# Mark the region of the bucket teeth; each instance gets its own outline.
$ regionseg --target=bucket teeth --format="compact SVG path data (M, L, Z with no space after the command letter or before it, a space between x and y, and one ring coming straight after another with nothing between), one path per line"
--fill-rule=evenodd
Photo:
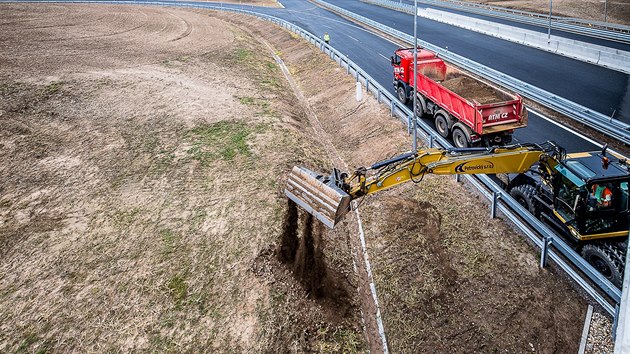
M288 197L306 211L314 216L328 227L333 228L338 221L349 211L351 197L341 189L335 185L334 178L328 178L329 183L325 183L323 176L319 175L314 172L302 167L295 166L289 176L285 193Z

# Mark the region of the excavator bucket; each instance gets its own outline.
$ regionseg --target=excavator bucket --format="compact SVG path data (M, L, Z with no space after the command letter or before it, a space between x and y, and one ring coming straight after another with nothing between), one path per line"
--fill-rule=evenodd
M351 197L343 190L339 186L343 183L341 174L335 168L330 176L323 176L305 168L295 166L289 176L285 193L290 199L330 228L333 228L338 221L350 210L350 205Z

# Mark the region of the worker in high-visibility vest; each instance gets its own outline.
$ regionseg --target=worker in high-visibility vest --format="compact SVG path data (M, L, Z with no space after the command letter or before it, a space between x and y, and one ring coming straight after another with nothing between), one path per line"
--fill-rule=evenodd
M609 208L612 204L612 193L610 189L605 185L601 185L593 184L591 191L591 196L596 200L596 204L598 208Z
M328 44L330 40L330 36L327 31L326 33L325 31L324 37L324 41Z

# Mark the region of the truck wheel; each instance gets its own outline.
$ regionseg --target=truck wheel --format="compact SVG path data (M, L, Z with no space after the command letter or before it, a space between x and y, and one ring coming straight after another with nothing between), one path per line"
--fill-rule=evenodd
M538 209L534 201L534 198L536 194L536 190L534 186L529 184L523 184L515 186L511 189L510 194L517 202L528 210L531 214L537 218L540 216Z
M408 101L408 99L406 91L404 86L403 85L399 85L397 91L399 100L404 104L406 105Z
M450 132L447 120L444 116L444 115L440 113L441 111L435 114L435 124L436 130L439 134L440 135L445 138L448 138Z
M418 117L421 117L425 114L426 110L426 102L424 98L421 94L417 94L417 103L416 112L415 112Z
M623 266L618 262L611 252L610 248L597 243L592 243L584 246L581 251L583 258L617 287L621 287L623 280Z
M461 129L462 128L455 128L453 131L453 136L452 136L455 147L460 148L467 148L471 145L470 144L466 135Z

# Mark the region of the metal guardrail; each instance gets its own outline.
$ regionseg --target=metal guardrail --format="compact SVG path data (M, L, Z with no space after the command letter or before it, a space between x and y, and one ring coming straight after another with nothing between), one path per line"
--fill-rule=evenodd
M630 146L630 125L621 121L613 119L595 111L535 86L529 84L483 65L422 40L418 39L419 45L437 54L448 61L468 71L494 82L537 102L589 127ZM310 0L327 8L378 30L413 45L414 40L412 36L382 24L321 0Z
M604 310L615 316L615 306L620 300L622 292L598 272L547 226L533 216L506 192L486 175L464 175L472 185L476 187L490 200L500 200L500 202L491 205L492 208L497 208L525 234L528 238L542 250L543 244L549 245L554 249L549 249L547 253L541 252L543 257L547 255L562 269L587 293L601 305ZM301 36L316 46L365 86L366 90L374 95L379 103L389 106L392 117L396 116L409 126L412 120L413 114L409 108L401 103L397 98L346 56L330 46L316 36L286 21L271 16L243 10L223 8L221 9L258 16L275 23ZM438 135L427 123L420 119L415 119L418 129L419 137L423 139L431 146L435 142L444 147L452 147L449 141ZM612 304L584 278L582 273L611 299L614 303Z
M504 19L512 21L545 28L549 27L549 16L543 14L480 4L449 0L418 0L418 2L423 4L486 16ZM551 16L552 29L573 33L586 36L625 43L630 43L630 26L628 26L599 21L590 21L576 18L572 18L557 16ZM382 4L378 1L370 0L361 0L365 2L376 4L380 6L391 8L403 12L407 12L413 14L413 6L404 3Z
M549 228L533 216L506 192L497 185L487 175L463 175L467 180L493 202L491 206L491 213L494 217L497 208L511 221L538 247L548 252L541 252L541 257L548 256L611 315L616 316L615 306L620 302L622 292L583 259ZM226 4L222 6L206 4L181 3L154 1L128 1L124 0L114 1L91 1L73 0L67 1L46 0L42 1L23 1L40 3L44 2L55 3L61 2L78 3L123 4L135 4L199 8L235 12L255 16L279 25L299 35L317 47L365 86L367 91L372 93L380 103L386 104L390 109L391 115L400 118L408 127L409 132L413 120L417 124L419 137L425 140L431 147L435 142L444 147L451 147L450 142L438 135L427 123L420 119L413 119L414 115L408 107L404 105L391 93L347 57L310 32L279 18L264 14L232 7ZM612 300L612 304L596 289L590 284L588 278L607 296ZM4 0L0 2L9 2Z

